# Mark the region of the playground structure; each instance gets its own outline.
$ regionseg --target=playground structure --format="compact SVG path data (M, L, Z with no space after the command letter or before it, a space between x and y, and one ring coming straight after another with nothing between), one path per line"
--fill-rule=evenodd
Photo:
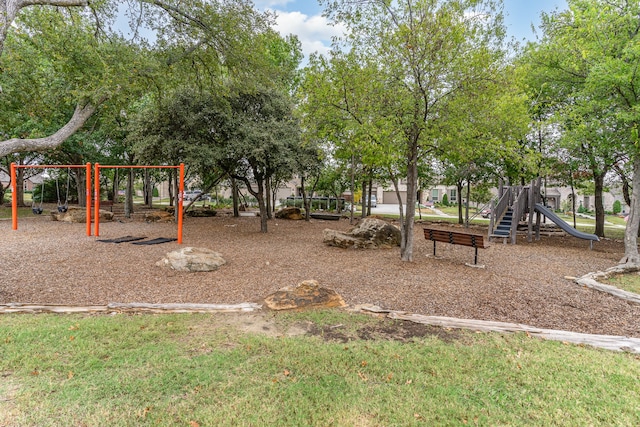
M18 227L17 179L16 169L20 168L45 169L85 169L86 173L86 236L92 236L91 227L92 199L91 195L92 183L92 171L91 162L84 165L18 165L12 162L10 166L12 197L12 229L17 231ZM100 182L99 184L100 169L111 168L142 169L178 169L179 173L179 185L177 215L178 230L177 233L177 243L182 244L183 215L184 179L184 163L177 166L147 166L133 165L129 166L121 165L99 165L97 162L94 166L95 170L94 179L94 204L93 202L95 236L99 237Z
M590 241L590 249L593 245L593 241L600 241L597 235L580 231L572 227L550 209L544 206L541 194L541 178L534 180L527 186L506 186L500 185L498 199L492 203L489 230L489 239L501 238L505 244L508 239L512 244L516 244L516 235L521 221L525 219L527 226L527 241L531 242L535 232L535 239L540 240L540 229L542 222L542 216L546 217L572 236Z
M94 196L95 222L94 226L95 232L95 236L99 238L99 218L100 196L100 185L99 181L100 173L100 169L112 168L115 169L178 169L179 175L179 183L177 207L177 222L178 226L177 237L177 243L182 244L183 216L184 180L184 164L182 163L177 166L150 166L128 165L101 165L97 163L94 165L95 169L95 187Z
M60 169L64 168L69 169L85 169L86 173L86 204L87 208L86 213L86 232L87 236L91 236L91 166L90 162L85 165L18 165L14 163L11 163L10 167L12 196L12 230L18 230L18 214L17 191L17 186L16 171L18 168L45 169Z

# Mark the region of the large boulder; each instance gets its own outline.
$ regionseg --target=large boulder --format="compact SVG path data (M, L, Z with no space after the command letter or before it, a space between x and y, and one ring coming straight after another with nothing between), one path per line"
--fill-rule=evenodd
M323 241L326 245L344 248L389 248L399 246L401 241L401 234L399 229L386 221L375 218L366 218L350 231L346 233L329 229L323 230Z
M73 206L69 206L66 212L51 211L51 219L54 221L68 222L75 223L82 223L86 222L86 209L81 207ZM104 210L99 210L100 217L100 221L106 222L112 221L114 215L112 212Z
M155 264L162 267L168 267L177 271L200 272L214 271L218 269L226 263L220 254L210 249L204 248L186 247L175 251L167 253L165 258Z
M298 220L302 220L303 216L300 208L296 207L285 207L275 212L275 218L280 219Z
M310 308L315 308L324 307L328 308L335 307L342 307L347 306L341 296L331 289L321 287L317 281L313 280L306 280L293 287L285 287L279 290L265 298L265 303L270 309L275 310Z
M145 222L174 222L174 215L168 211L160 210L158 211L153 211L145 213Z

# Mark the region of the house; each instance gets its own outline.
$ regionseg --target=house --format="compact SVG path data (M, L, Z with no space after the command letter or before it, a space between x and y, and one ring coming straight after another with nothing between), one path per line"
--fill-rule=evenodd
M23 191L28 192L33 191L34 187L41 184L43 179L41 174L37 174L29 177L25 177L23 180ZM10 176L6 173L0 170L0 183L2 187L7 189L8 193L11 191L10 180L11 182Z

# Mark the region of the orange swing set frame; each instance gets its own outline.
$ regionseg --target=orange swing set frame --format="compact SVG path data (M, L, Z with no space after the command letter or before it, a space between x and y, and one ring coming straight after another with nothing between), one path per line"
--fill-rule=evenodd
M94 193L94 220L95 237L99 237L99 218L100 196L100 184L99 179L100 173L100 169L172 169L178 169L179 175L178 205L177 208L178 216L177 221L178 225L177 238L177 243L182 245L183 223L183 209L184 187L184 164L182 163L177 166L150 166L128 165L101 165L96 162L94 166L95 172L94 182L95 186Z
M99 218L100 196L100 188L99 177L100 169L110 168L133 169L178 169L179 173L178 214L177 223L178 221L177 243L182 245L184 182L184 163L177 166L160 166L118 165L102 165L95 163L94 167L95 171L94 176L94 191L93 200L95 236L99 237ZM92 210L91 193L91 176L92 172L91 164L81 165L18 165L12 162L10 166L12 195L12 230L18 230L18 222L17 189L16 170L19 168L39 168L43 169L56 168L74 168L78 169L83 168L86 170L86 231L87 236L91 236L91 214Z
M14 163L11 163L10 167L12 196L12 230L18 230L18 214L16 169L20 168L26 169L29 168L34 169L38 168L43 169L65 168L84 169L86 170L86 204L87 208L86 223L86 232L87 236L91 236L91 166L90 162L85 165L18 165Z

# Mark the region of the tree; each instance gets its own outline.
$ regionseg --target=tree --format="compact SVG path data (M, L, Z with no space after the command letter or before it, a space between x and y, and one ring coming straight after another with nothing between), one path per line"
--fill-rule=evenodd
M376 134L375 142L389 142L395 155L405 158L401 169L407 177L407 208L402 224L401 260L409 261L413 260L413 230L418 182L418 170L420 159L436 151L440 143L438 126L446 115L448 103L454 95L480 82L492 79L503 56L499 48L504 33L500 13L493 1L461 0L439 1L435 0L391 2L380 0L336 2L327 0L320 2L327 6L327 13L338 21L345 23L349 31L345 39L354 56L372 72L372 79L355 76L377 92L369 92L371 117L359 119L363 123L375 123L388 139Z
M263 91L256 93L246 93L240 92L230 99L232 127L230 137L226 144L240 159L234 170L229 171L231 176L244 182L248 190L258 201L261 219L261 232L266 233L268 229L267 224L268 215L265 194L265 183L280 169L294 170L294 154L299 146L300 133L298 124L293 114L293 105L288 96L280 92L268 91Z
M153 0L143 0L140 4L140 17L151 27L158 30L158 47L173 54L165 64L170 65L199 53L209 72L199 74L200 78L213 76L218 80L223 73L228 77L245 77L253 72L253 78L246 81L256 81L256 70L264 71L260 81L269 81L274 70L259 66L267 62L267 58L264 54L264 43L255 43L256 33L266 40L275 33L269 28L272 18L267 14L256 13L251 4L243 0L229 1L203 1L197 0L175 3L171 1ZM111 78L103 80L92 75L90 70L85 73L84 78L93 77L97 85L89 85L94 91L83 90L66 93L65 98L71 98L75 105L70 118L67 114L65 124L47 135L36 137L14 137L0 142L0 157L23 151L46 151L59 145L83 126L99 107L122 89L122 82L137 78L150 79L153 70L135 66L136 62L117 61L117 56L105 59L99 64L109 69L112 63L131 65L129 69L110 69L106 75ZM6 38L20 11L27 6L40 6L33 11L47 10L47 5L61 7L59 15L73 15L70 28L79 23L78 18L84 11L81 7L89 5L87 1L63 0L8 0L2 3L3 13L0 22L0 55L4 52ZM97 2L85 15L93 17L91 33L98 44L118 37L108 33L110 12L115 4ZM35 26L33 31L23 33L35 42L51 40L54 46L65 47L67 39L53 32L54 37L48 37ZM272 63L282 59L276 55L268 59ZM80 6L76 12L66 9L73 6ZM39 21L43 27L47 27L47 21ZM76 56L83 52L74 50ZM283 78L290 78L286 72ZM88 43L89 48L95 43Z
M640 60L640 29L637 18L640 14L640 5L637 1L615 0L568 0L569 10L543 15L543 37L536 49L536 67L542 68L556 78L546 80L554 84L552 88L564 96L565 104L571 106L570 114L564 116L572 122L568 129L579 135L578 142L589 136L589 152L599 154L618 151L628 157L633 165L633 190L630 206L631 210L625 233L625 254L620 263L639 264L640 260L637 245L637 238L640 221L640 141L638 133L640 118L638 112L640 104L640 76L637 72L637 65ZM594 163L593 168L600 174L606 171L604 167Z

